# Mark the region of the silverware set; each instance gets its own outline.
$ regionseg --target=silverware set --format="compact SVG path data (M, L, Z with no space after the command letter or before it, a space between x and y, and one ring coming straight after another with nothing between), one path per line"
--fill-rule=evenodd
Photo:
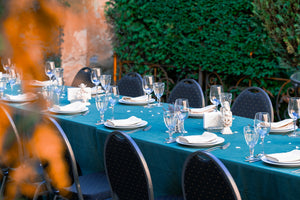
M136 132L141 130L146 131L150 130L152 126L153 125L150 125L143 128L140 128L129 131L125 132L128 134Z
M219 145L209 148L203 151L209 152L219 149L225 150L226 149L230 146L231 143L229 142L222 145Z

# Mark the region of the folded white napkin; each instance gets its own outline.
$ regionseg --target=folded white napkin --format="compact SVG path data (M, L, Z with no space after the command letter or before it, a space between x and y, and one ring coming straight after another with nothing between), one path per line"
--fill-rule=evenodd
M287 119L277 122L275 122L271 123L271 130L274 130L287 129L291 127L293 127L293 119Z
M297 162L299 161L300 163L300 150L291 150L293 151L282 153L266 154L265 156L268 160L276 162L288 163L289 162Z
M6 96L5 94L6 99L14 101L23 101L30 100L36 97L36 94L32 93L23 93L25 94L11 95L6 94Z
M203 118L203 125L204 129L213 128L219 128L223 127L222 113L218 111L219 112L208 112L204 113Z
M122 97L122 100L132 102L144 102L148 101L148 96L146 95L142 95L144 96L134 97L130 97L126 96Z
M54 104L53 109L56 111L71 112L82 111L86 109L86 104L79 101L75 101L77 102L74 102L64 106L55 105Z
M42 86L46 86L51 85L51 81L50 80L48 81L42 81L34 80L30 83L33 85Z
M117 126L132 126L137 124L141 122L143 120L134 116L132 116L126 119L114 120L107 120L106 122L108 125L116 127Z
M215 141L219 137L215 134L210 132L205 132L201 135L184 136L179 136L178 138L180 142L192 144L195 143L211 143Z
M215 105L211 105L201 108L191 108L190 111L191 114L202 114L206 112L211 112L215 110Z

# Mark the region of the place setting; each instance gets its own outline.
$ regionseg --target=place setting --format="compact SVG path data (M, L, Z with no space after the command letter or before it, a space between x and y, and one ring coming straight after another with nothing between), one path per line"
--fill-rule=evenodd
M179 136L176 138L176 142L181 145L193 147L209 147L217 145L224 143L225 139L216 135L216 134L209 132L205 131L202 135L195 135L183 136Z
M150 99L149 101L148 97L148 95L142 95L144 96L133 97L123 96L120 100L119 98L119 103L131 105L146 105L149 103L147 102L151 103L155 102L155 99L151 98Z
M132 117L121 119L107 120L104 122L104 126L114 129L127 130L141 128L147 126L148 122L139 118L135 116L130 116Z
M48 111L52 113L59 114L75 114L88 112L89 109L88 108L85 103L84 103L80 101L78 101L65 105L53 105L53 106L48 108Z
M34 101L38 99L38 96L36 94L29 92L28 93L16 94L17 95L9 94L5 94L1 99L1 100L11 103L21 103Z
M277 166L284 167L299 167L300 165L300 150L296 149L291 151L279 153L266 154L264 155L260 158L264 163Z

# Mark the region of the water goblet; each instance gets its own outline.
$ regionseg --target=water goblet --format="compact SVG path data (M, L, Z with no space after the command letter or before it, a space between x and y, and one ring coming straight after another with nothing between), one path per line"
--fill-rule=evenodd
M109 90L108 90L110 86L111 82L111 75L101 75L100 77L100 81L101 85L105 91L106 94Z
M150 96L151 98L150 94L152 93L153 89L154 77L151 75L147 75L143 77L143 88L144 92L148 95L148 103L146 107L149 108L151 108L150 103Z
M223 104L226 100L229 104L230 107L232 100L232 93L228 93L224 92L226 93L221 93L220 102L221 100L221 106L224 107Z
M62 68L55 68L54 70L54 74L53 72L56 82L57 85L60 86L61 92L62 96L61 94L61 98L64 98L64 82L63 75L64 69Z
M175 128L177 119L177 113L173 111L169 111L167 110L163 112L163 114L164 122L168 130L167 132L169 135L169 136L166 140L165 142L167 143L171 143L175 141L176 140L172 137L174 132L175 132Z
M100 120L95 124L97 125L104 124L104 114L107 109L108 103L108 96L106 95L96 95L95 100L96 105L98 112L99 110L100 116Z
M259 133L252 128L254 127L248 126L244 126L244 128L243 128L245 140L248 146L249 146L250 154L249 158L248 160L250 161L255 159L254 156L254 148L258 141L259 135Z
M5 87L6 89L6 80L2 79L0 81L0 98L3 98Z
M119 98L119 93L118 86L111 86L109 90L109 94L108 92L109 98L109 102L112 108L112 120L114 120L114 107L117 102L118 102Z
M264 155L264 139L266 135L270 132L271 124L270 117L269 113L265 112L259 112L255 114L254 124L254 128L257 133L258 133L260 138L261 138L262 149L262 153L260 154Z
M178 127L181 134L182 135L188 132L184 129L184 121L188 118L189 110L189 104L188 99L184 99L180 98L175 100L175 110L176 110L178 115L179 125Z
M216 107L215 111L219 110L218 109L218 105L220 104L221 93L223 92L223 87L220 85L212 85L210 88L210 99L211 103L215 105Z
M11 65L11 59L9 58L3 58L1 61L3 68L4 69L6 73L8 73Z
M91 80L94 85L95 85L96 89L96 96L98 92L98 87L100 83L101 71L101 69L99 68L93 68L91 72Z
M161 107L161 96L163 95L164 91L165 83L161 82L155 82L153 85L153 87L154 93L158 100L157 107Z
M13 85L15 85L17 81L17 74L15 68L10 68L9 73L9 75L8 80L11 87L11 94L13 94Z
M52 79L52 78L54 75L55 64L54 61L47 61L45 65L45 72L47 76L48 76L51 81Z
M292 137L297 137L298 135L296 131L296 122L298 118L299 120L300 114L300 97L291 97L289 100L288 107L288 111L289 115L293 120L294 125L294 129L293 133L288 136Z

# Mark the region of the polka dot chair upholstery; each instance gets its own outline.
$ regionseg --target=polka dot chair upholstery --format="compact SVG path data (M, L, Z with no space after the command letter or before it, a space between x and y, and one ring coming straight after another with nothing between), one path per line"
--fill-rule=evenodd
M271 115L270 116L272 122L274 119L274 115L272 103L268 95L265 91L258 87L249 87L241 92L234 102L231 109L233 115L254 119L256 113L259 112L267 112Z
M171 93L167 101L169 103L174 103L177 98L184 98L188 99L190 108L191 107L198 108L204 107L205 105L204 101L204 97L202 89L199 84L199 83L192 79L184 79L175 85L175 86L171 92Z
M104 149L105 165L106 172L108 177L112 192L112 199L125 200L153 200L154 198L152 182L150 172L147 164L139 148L131 137L124 133L119 131L114 131L108 136L106 140ZM183 198L179 196L167 196L165 197L161 197L155 198L161 200L180 200Z
M188 156L185 162L182 175L182 188L185 200L241 200L240 194L235 182L227 169L220 160L211 154L204 151L196 151Z
M131 97L135 97L144 95L144 93L142 83L142 79L141 75L135 72L130 72L121 78L117 83L120 95L128 96Z
M82 83L86 84L87 87L92 87L96 86L91 82L91 68L87 67L83 67L85 68L80 69L76 75L75 76L71 85L71 86L76 87L77 87Z

